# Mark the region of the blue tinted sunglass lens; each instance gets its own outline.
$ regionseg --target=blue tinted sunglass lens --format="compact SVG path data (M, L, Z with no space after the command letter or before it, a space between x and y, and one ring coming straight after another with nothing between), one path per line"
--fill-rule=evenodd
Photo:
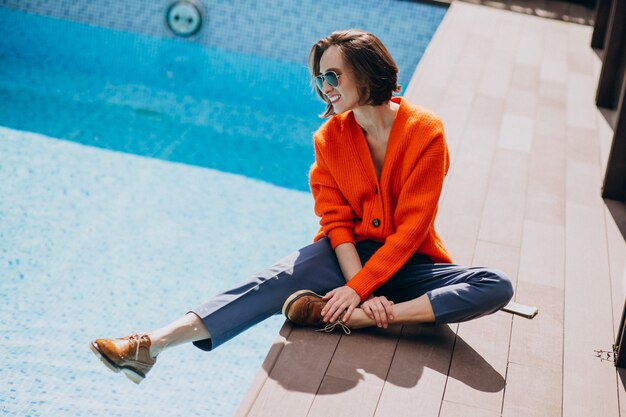
M324 77L321 75L319 75L315 77L315 81L318 88L321 92L323 89L323 85Z
M315 79L316 84L320 91L323 91L323 83L325 80L327 84L333 88L338 86L338 75L334 72L326 72L328 73L317 75Z
M333 88L338 86L338 77L336 73L332 72L326 72L328 73L324 74L324 77L329 86L333 87Z

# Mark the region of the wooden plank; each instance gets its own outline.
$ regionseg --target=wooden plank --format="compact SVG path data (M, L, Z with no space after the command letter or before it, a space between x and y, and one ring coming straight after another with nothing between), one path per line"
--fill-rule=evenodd
M548 60L552 59L564 62L566 62L568 49L568 29L570 25L559 22L550 22L545 25L545 30L543 33L543 38L544 46L543 50L542 63ZM563 77L557 79L562 82L565 81Z
M564 110L566 105L567 91L567 85L563 82L558 82L551 80L542 79L539 83L538 94L544 104L555 106Z
M487 59L484 72L478 87L478 92L483 95L503 99L505 98L508 91L511 80L513 69L513 58L506 60L502 53L495 52ZM485 26L490 26L488 22Z
M534 139L530 159L529 175L526 206L524 217L528 220L557 225L564 225L565 213L565 138L561 139L539 134Z
M514 66L512 74L511 83L511 88L518 88L527 91L539 91L539 69L534 66L519 63Z
M510 313L498 312L492 315L460 324L452 358L452 362L444 396L444 400L499 412L501 408L505 384L511 320ZM442 412L441 416L447 415Z
M536 113L538 101L538 95L536 91L528 89L524 89L516 87L511 87L509 90L505 100L505 113L509 115L526 117L534 119Z
M453 210L449 208L459 203L446 204L438 216L436 223L437 230L442 239L454 262L458 264L465 265L471 264L478 234L481 218L473 215L453 213Z
M593 60L589 58L586 45L589 45L590 33L590 28L579 25L568 25L568 71L593 76Z
M565 171L565 138L536 135L533 145L530 160L527 201L520 254L520 264L515 299L521 303L538 306L541 312L532 320L514 316L513 320L507 379L507 387L503 401L503 415L560 415L562 395L561 363L563 344L563 287L564 271ZM534 379L534 387L541 395L528 395L528 383ZM553 108L558 97L553 95L549 108ZM542 369L547 361L549 372L544 373ZM545 96L541 100L542 107L547 107ZM564 126L564 118L557 124ZM524 364L513 369L518 364Z
M504 100L477 94L472 107L472 112L470 120L468 124L468 129L472 131L477 132L496 130L500 128L504 105ZM492 143L492 139L491 137L481 144L488 143ZM476 133L471 133L469 137L477 138Z
M544 47L540 67L540 79L560 83L565 83L568 69L567 64L568 39L567 26L552 24L548 24L543 34L543 41Z
M386 329L380 329L375 327L357 330L348 336L344 336L338 346L328 369L326 375L350 380L356 383L361 381L375 385L385 380L396 349L402 326L398 325L393 325Z
M532 283L559 288L564 288L564 277L565 237L564 226L540 223L527 220L524 223L523 239L520 254L520 263L519 276L521 280L528 283ZM518 301L524 303L523 299Z
M449 369L452 351L456 335L457 325L404 325L401 336L376 410L375 417L400 416L409 414L406 410L419 410L419 415L425 417L438 415Z
M460 324L449 376L444 397L444 403L448 401L498 412L501 408L509 346L511 315L503 312L498 312L493 315ZM493 267L501 270L509 275L512 280L516 281L519 257L518 248L489 242L478 241L473 264ZM457 415L452 410L444 412L443 407L441 415Z
M565 136L560 138L544 134L537 131L533 141L533 147L531 151L529 173L529 190L545 192L564 199L565 195L566 165L566 160L565 156L566 148L566 140ZM566 130L564 124L562 129Z
M310 328L294 327L289 336L265 383L259 393L247 416L260 416L291 417L306 416L318 390L341 336L338 332L329 334L317 332Z
M495 151L499 126L504 103L500 100L478 95L475 99L471 114L456 153L450 172L446 181L446 193L441 205L437 226L440 233L455 262L462 264L470 264L474 253L476 240L483 212L491 167L491 162Z
M442 204L442 210L449 210L449 214L459 215L480 216L483 208L491 161L496 142L503 102L482 96L476 96L471 114L456 151L452 153L453 163L446 182L446 196Z
M523 31L524 21L524 17L514 13L510 13L500 13L500 19L497 28L496 36L494 37L492 49L494 56L497 54L502 56L506 60L512 63L514 62L520 40Z
M498 147L523 152L530 152L531 147L534 134L534 120L530 117L506 114L503 117L499 136Z
M415 70L408 85L403 87L405 96L410 101L417 103L426 108L431 109L437 108L448 85L448 79L452 75L455 62L461 54L464 43L462 33L450 29L450 21L453 17L452 7L450 7L426 49ZM441 48L449 49L449 54L443 55L435 52Z
M592 164L580 162L573 160L568 160L566 166L566 173L567 177L566 188L567 202L573 202L579 204L598 208L602 206L603 202L601 198L601 191L602 181L600 169L598 164Z
M497 130L499 126L499 119L504 102L477 95L471 114L454 158L451 170L446 181L446 193L441 205L441 210L438 221L439 231L456 263L467 264L471 263L480 224L489 177L491 161L497 139Z
M454 70L454 66L457 60L464 51L465 43L464 33L458 26L466 16L464 18L464 7L460 6L456 3L450 4L450 6L428 46L419 62L406 91L412 94L421 90L421 87L428 84L440 87L446 87L449 79ZM438 52L442 50L447 50L446 55Z
M508 417L554 417L561 416L561 370L532 368L510 362L507 374L507 390L502 415Z
M450 213L477 216L481 216L489 177L490 165L479 162L459 158L451 167L445 182L446 186L446 192L441 203L441 209L449 209ZM465 206L465 210L454 203L459 201L463 201Z
M475 92L475 83L468 81L466 75L461 72L455 72L443 95L441 104L436 109L437 114L441 117L445 127L446 137L451 154L457 155L455 151L461 139L471 115ZM459 88L462 84L463 88Z
M404 93L404 97L412 103L417 104L423 108L435 111L439 106L446 88L441 86L429 85L422 87L414 84L413 88L408 87Z
M492 159L500 133L504 101L495 99L480 95L476 95L473 99L473 103L471 113L463 132L459 146L451 151L454 164L465 163L471 163L488 169ZM465 174L472 174L470 171Z
M482 72L485 67L487 58L489 53L489 48L485 48L485 43L490 41L481 36L469 34L460 35L464 38L465 45L463 53L459 56L454 69L454 74L457 78L452 80L449 85L454 85L454 81L461 82L463 81L468 83L471 89L475 94L479 82L482 77ZM456 84L455 87L458 88L462 85Z
M611 304L610 283L607 258L606 235L603 208L568 202L566 206L566 250L564 347L563 414L567 416L587 416L592 415L615 416L619 414L617 397L615 368L612 363L602 362L594 356L594 349L610 349L614 337L613 332Z
M540 68L541 64L541 59L543 52L544 43L542 43L544 27L543 22L532 22L528 20L524 22L523 30L515 59L515 64L521 64L533 67Z
M546 97L545 94L540 93L537 110L535 118L535 131L537 134L550 139L565 139L566 135L566 112L563 104L555 103L555 97Z
M498 417L501 415L499 411L490 410L478 407L465 405L445 400L447 401L443 401L440 416L452 416L475 417Z
M567 96L566 117L567 125L573 127L578 127L590 129L597 129L595 115L597 110L593 99L596 88L595 79L591 76L578 73L570 72L567 78ZM589 56L590 60L593 57Z
M532 182L530 183L526 199L525 219L528 220L546 224L550 224L559 226L563 226L565 221L565 202L563 197L560 197L548 192L530 190L534 187Z
M369 416L373 415L380 392L381 386L364 383L359 384L355 388L355 381L331 376L326 376L318 393L307 417L348 416Z
M588 146L593 160L584 158L577 150L581 148L580 137L572 133L571 128L581 128L595 133L599 128L596 110L592 104L595 88L593 75L570 72L567 85L567 103L568 149L566 199L566 275L565 298L563 408L564 415L583 415L591 413L601 415L619 415L617 396L615 390L601 391L596 387L615 383L615 370L606 362L601 362L590 353L595 349L604 349L600 345L613 337L610 284L606 240L606 224L600 196L601 174L599 169L597 136ZM582 47L580 54L587 54L591 63L597 59Z
M561 84L555 83L547 84L554 86L554 93L546 87L546 82L542 82L537 110L535 118L535 133L530 157L529 178L525 218L534 221L559 225L564 224L565 178L565 165L566 129L564 105L565 89Z
M567 158L575 161L597 165L600 163L600 147L597 130L580 128L568 127L567 132L567 149L566 156Z
M528 172L528 155L524 153L502 149L498 149L494 159L489 186L482 215L479 239L496 243L519 247L522 233L525 199L525 194Z
M517 247L493 243L478 240L472 263L471 265L491 267L498 269L506 273L513 282L514 286L517 280L520 251Z
M335 415L373 415L393 358L401 331L401 325L395 325L385 329L371 328L358 330L347 336L343 336L335 352L311 407L308 417Z
M540 72L540 79L543 81L551 81L556 83L560 82L562 83L566 79L567 73L567 61L550 58L546 58L542 60Z
M531 320L522 317L514 316L513 321L506 387L503 405L503 416L561 416L563 378L562 374L563 342L563 307L564 301L563 288L525 282L520 274L516 292L516 300L539 307L539 313Z
M482 7L475 11L474 18L471 26L467 27L466 31L470 34L475 34L483 36L486 39L493 39L497 33L498 24L502 18L503 13L500 11L495 9ZM476 6L470 6L475 9L476 9Z
M533 368L534 372L539 372L543 369L553 369L561 372L562 366L563 344L563 331L564 317L563 313L564 297L564 288L534 283L529 283L519 279L516 294L516 301L539 307L539 313L531 320L514 315L513 321L509 359L510 362ZM558 385L559 399L562 384L559 378Z
M282 351L293 328L289 321L285 321L278 335L265 359L243 398L234 416L239 417L247 416L267 380L269 375L272 371Z

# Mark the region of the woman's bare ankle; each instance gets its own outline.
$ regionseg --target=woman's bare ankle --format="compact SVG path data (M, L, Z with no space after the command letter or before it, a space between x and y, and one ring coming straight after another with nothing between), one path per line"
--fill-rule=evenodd
M151 357L155 358L164 350L166 346L163 340L157 337L152 333L147 333L147 335L150 339L151 343L150 344L149 353Z
M354 329L363 328L373 326L376 324L374 320L370 319L364 311L360 308L356 308L347 322L345 323L349 328Z
M185 315L161 328L152 331L147 334L151 341L150 354L154 357L166 349L182 344L210 338L211 336L200 318L193 313L189 313Z

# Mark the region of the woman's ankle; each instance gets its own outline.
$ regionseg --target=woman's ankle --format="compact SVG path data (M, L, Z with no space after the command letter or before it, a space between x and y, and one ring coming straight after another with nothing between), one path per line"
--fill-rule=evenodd
M164 341L154 335L155 334L150 333L146 333L149 338L151 343L150 344L149 353L151 357L156 358L165 348L166 347Z
M349 328L354 329L369 327L373 326L376 324L374 320L370 319L364 311L360 308L356 308L347 322L345 323Z

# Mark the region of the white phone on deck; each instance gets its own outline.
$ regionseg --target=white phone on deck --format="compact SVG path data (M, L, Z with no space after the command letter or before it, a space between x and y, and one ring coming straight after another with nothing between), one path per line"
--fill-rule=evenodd
M538 308L535 306L531 306L525 305L515 302L511 302L501 309L504 311L522 316L531 319L538 313Z

